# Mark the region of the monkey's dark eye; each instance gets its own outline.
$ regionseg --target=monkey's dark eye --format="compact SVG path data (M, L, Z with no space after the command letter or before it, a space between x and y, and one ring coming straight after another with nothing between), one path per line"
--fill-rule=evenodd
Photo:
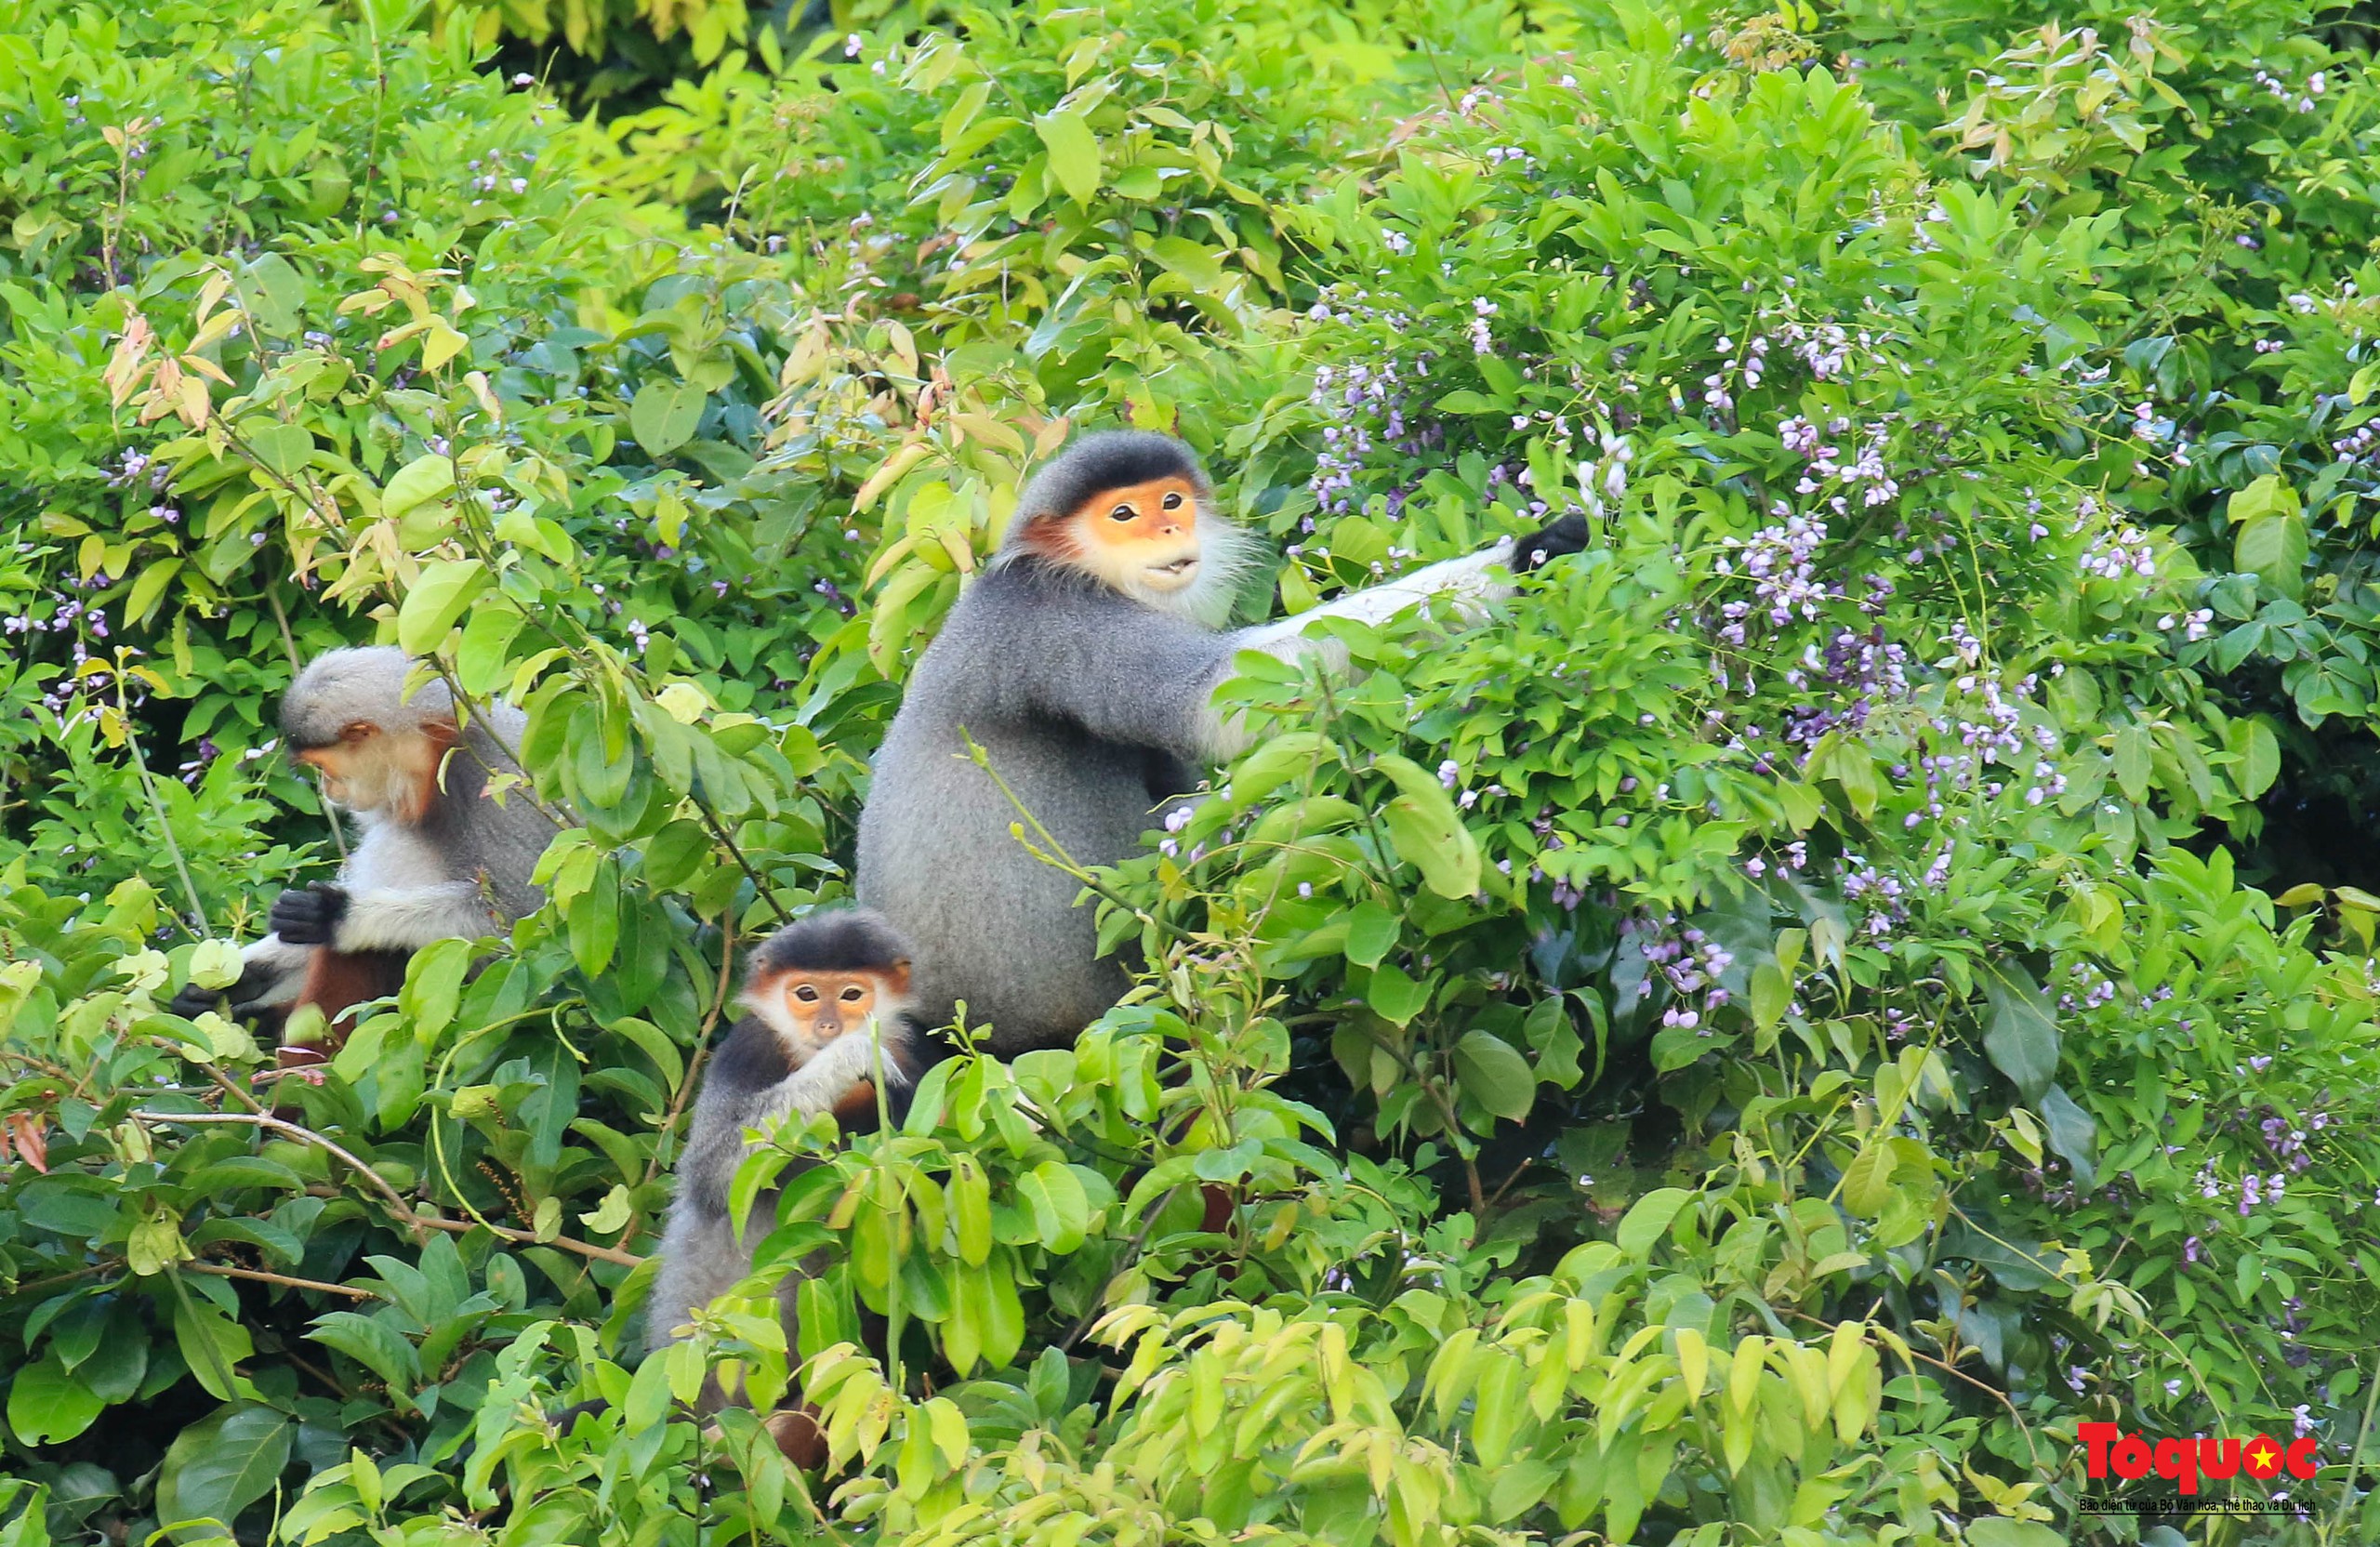
M811 985L803 984L794 989L794 998L802 1003L811 1004L817 1002L821 997L816 988Z
M1130 504L1120 504L1111 511L1111 519L1120 522L1129 522L1137 519L1139 512Z
M1180 509L1183 502L1182 495L1177 492L1169 492L1164 496L1162 503L1163 509L1170 511Z
M856 1003L865 998L865 990L856 985L844 987L840 997L844 1002Z

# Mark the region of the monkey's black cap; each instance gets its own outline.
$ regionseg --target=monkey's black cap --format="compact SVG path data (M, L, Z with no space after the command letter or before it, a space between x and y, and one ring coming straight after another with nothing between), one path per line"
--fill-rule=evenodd
M837 908L810 914L773 934L755 954L753 971L757 976L793 971L853 972L886 969L910 961L912 953L905 938L880 915L866 908Z
M1077 441L1028 482L1022 492L1010 529L1012 535L1035 519L1067 515L1101 494L1169 477L1188 481L1203 505L1211 495L1211 484L1195 454L1182 442L1167 435L1133 430L1094 432Z

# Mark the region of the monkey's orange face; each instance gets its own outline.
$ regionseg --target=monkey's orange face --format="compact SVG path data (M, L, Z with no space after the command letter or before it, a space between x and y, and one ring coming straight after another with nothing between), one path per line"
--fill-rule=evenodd
M1169 477L1105 492L1075 511L1065 522L1074 560L1125 593L1149 592L1169 594L1187 588L1197 578L1200 558L1197 496L1188 480Z
M790 1051L802 1059L813 1054L847 1032L863 1029L888 996L901 992L902 983L886 983L875 972L844 973L803 971L785 973L773 990L782 1012L778 1029L787 1037Z
M385 811L401 821L416 821L435 793L438 768L450 737L416 733L390 734L370 721L358 721L344 727L337 742L295 751L294 760L324 774L327 797L338 805L355 812Z

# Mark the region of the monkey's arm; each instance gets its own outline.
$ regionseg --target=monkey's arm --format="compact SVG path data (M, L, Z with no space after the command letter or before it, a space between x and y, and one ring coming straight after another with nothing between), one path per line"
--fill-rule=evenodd
M1530 572L1556 557L1582 550L1591 534L1583 519L1574 514L1559 517L1525 539L1502 538L1472 554L1435 563L1390 581L1349 594L1289 618L1237 630L1225 637L1232 651L1257 650L1287 661L1316 654L1334 671L1344 670L1347 649L1335 639L1308 637L1306 628L1321 618L1343 618L1366 624L1382 623L1416 603L1434 597L1448 596L1464 621L1476 621L1514 589L1508 574ZM1204 721L1209 737L1208 755L1219 761L1239 755L1253 740L1243 716L1216 714L1210 707ZM1210 689L1231 674L1227 664Z
M241 976L227 988L206 989L192 984L179 992L168 1005L169 1012L190 1018L216 1008L218 1002L226 1000L235 1014L284 1006L295 1000L302 988L314 953L311 946L285 941L271 933L243 950Z
M443 938L475 939L498 931L480 884L470 879L419 886L351 891L329 884L284 892L272 906L271 921L278 936L306 945L328 945L340 951L414 950Z
M805 1119L836 1108L856 1085L879 1078L877 1035L864 1028L843 1033L768 1092L760 1126L766 1128L791 1116ZM880 1077L887 1091L904 1088L909 1078L897 1043L889 1037L883 1039Z
M1432 596L1449 595L1467 620L1483 615L1489 605L1512 594L1513 586L1493 571L1512 568L1516 542L1507 536L1471 555L1435 563L1390 581L1349 594L1289 618L1239 630L1229 636L1235 649L1256 649L1289 659L1312 648L1314 642L1302 639L1306 627L1321 618L1342 618L1375 625Z

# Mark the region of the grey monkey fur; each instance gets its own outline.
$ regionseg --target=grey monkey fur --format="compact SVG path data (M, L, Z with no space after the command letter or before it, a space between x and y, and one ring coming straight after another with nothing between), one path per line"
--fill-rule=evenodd
M350 791L348 799L361 836L337 879L349 897L332 943L340 951L414 950L439 939L489 935L537 908L543 901L530 876L558 827L524 793L515 790L501 806L484 794L491 772L514 771L525 716L509 705L496 704L464 725L442 768L441 791L415 823L400 820L380 804L381 790ZM433 677L409 695L403 690L414 662L394 647L352 647L330 650L308 665L291 684L281 705L282 730L293 751L334 746L348 724L368 721L387 734L404 734L456 718L449 689ZM251 1010L288 1003L298 992L314 946L289 944L270 933L244 952L242 981L231 992L235 1010Z
M889 1095L909 1083L913 1067L907 1000L879 994L875 1026L847 1031L797 1067L769 1018L757 1012L740 1019L711 1061L692 1110L686 1145L676 1167L677 1187L658 1254L661 1263L646 1307L647 1348L665 1347L701 1308L752 1274L754 1246L774 1228L783 1187L772 1188L755 1199L739 1241L728 1197L736 1169L754 1145L747 1132L766 1135L790 1116L806 1119L834 1108L857 1082L871 1078L883 1056L883 1087ZM844 972L887 970L908 962L909 948L880 917L862 909L812 914L772 937L754 957L752 979L756 985L800 968ZM815 1255L787 1275L778 1289L779 1313L791 1352L798 1333L796 1301L800 1282L820 1265ZM699 1408L712 1412L725 1400L714 1382L707 1382Z
M945 1025L962 998L972 1024L990 1023L988 1046L1002 1056L1066 1042L1118 998L1130 982L1121 963L1098 956L1093 908L1076 904L1080 883L1031 855L1010 832L1017 806L965 753L971 736L1022 805L1078 864L1109 865L1133 853L1157 802L1194 788L1202 769L1244 748L1249 734L1216 712L1210 698L1242 649L1344 662L1337 641L1306 640L1305 626L1329 616L1377 623L1430 596L1447 594L1473 615L1511 588L1489 571L1513 562L1511 538L1275 623L1220 633L1250 539L1212 509L1203 471L1186 448L1166 437L1121 432L1082 439L1026 485L995 562L964 591L918 665L880 751L858 833L856 897L888 918L917 947L917 1011L926 1025ZM1200 492L1201 573L1193 588L1155 605L1034 553L1024 540L1034 517L1066 513L1094 495L1170 473L1187 477Z

